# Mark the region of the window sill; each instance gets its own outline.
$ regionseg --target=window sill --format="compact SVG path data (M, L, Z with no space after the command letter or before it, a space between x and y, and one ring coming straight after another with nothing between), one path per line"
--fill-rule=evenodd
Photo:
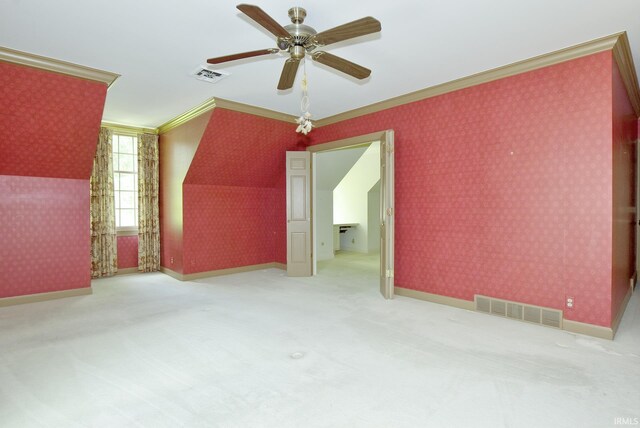
M138 234L138 229L119 229L116 231L118 237L123 236L137 236Z

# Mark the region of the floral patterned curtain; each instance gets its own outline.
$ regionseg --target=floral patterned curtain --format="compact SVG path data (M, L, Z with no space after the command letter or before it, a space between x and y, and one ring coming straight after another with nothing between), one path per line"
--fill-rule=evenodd
M158 145L158 135L146 134L138 134L138 235L139 239L138 248L138 270L142 272L158 271L160 267L159 208L158 200L159 190Z
M105 128L101 128L90 181L91 257L91 277L96 278L114 275L117 270L117 240L115 224L113 172L112 157L112 132Z

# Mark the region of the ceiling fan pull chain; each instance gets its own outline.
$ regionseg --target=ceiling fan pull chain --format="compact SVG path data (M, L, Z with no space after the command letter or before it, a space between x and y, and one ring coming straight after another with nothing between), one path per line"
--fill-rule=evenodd
M301 101L301 109L302 113L308 112L310 105L310 100L308 94L308 83L306 69L306 60L302 58L303 68L303 77L301 83L303 94Z
M310 103L309 98L307 95L303 95L301 102L301 109L302 113L306 113L308 111Z
M306 61L303 57L302 61L303 67L303 78L301 83L302 85L302 89L305 95L307 94L308 86L307 76L306 71Z

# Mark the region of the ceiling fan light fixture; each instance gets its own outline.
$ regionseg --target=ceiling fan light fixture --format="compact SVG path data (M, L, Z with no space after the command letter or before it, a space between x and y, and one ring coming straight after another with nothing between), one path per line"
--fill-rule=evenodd
M305 55L305 48L299 45L295 45L290 48L290 54L292 59L297 60L301 60Z

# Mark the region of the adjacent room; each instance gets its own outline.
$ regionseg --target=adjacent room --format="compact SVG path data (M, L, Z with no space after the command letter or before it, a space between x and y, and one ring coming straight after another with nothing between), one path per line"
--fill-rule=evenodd
M380 268L380 224L381 220L380 181L379 167L380 161L380 142L373 142L360 146L351 146L341 149L318 152L312 162L315 177L313 181L314 207L314 249L316 265L315 273L322 275L339 275L345 272L344 265L356 266L377 278ZM374 279L365 285L376 289L379 282Z
M637 291L640 238L640 89L635 61L640 57L640 1L630 0L399 2L274 1L257 4L189 0L157 2L0 0L0 427L611 427L640 425L640 298Z

